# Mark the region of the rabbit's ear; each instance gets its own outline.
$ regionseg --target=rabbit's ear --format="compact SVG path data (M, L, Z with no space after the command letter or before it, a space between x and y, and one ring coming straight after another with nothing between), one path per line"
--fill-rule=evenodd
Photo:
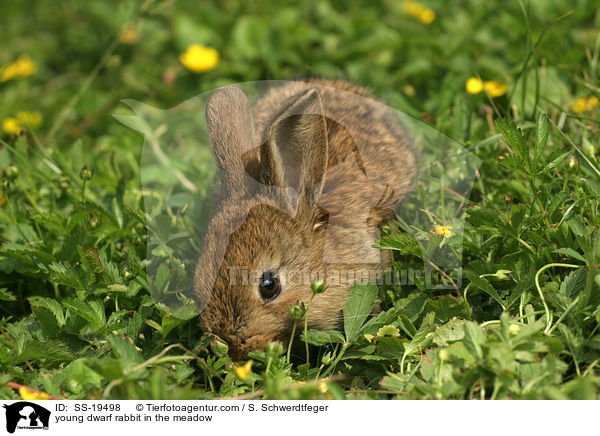
M206 120L207 130L212 146L221 179L221 187L223 195L227 198L237 197L245 193L247 188L245 184L246 180L242 155L253 148L254 124L251 107L245 94L238 88L227 86L219 89L212 94L206 106Z
M311 224L317 210L317 204L322 192L327 164L328 152L326 122L319 93L316 89L311 88L294 98L277 118L271 130L269 139L261 148L261 177L264 183L285 188L287 192L287 198L290 208L295 215L298 221L304 224Z

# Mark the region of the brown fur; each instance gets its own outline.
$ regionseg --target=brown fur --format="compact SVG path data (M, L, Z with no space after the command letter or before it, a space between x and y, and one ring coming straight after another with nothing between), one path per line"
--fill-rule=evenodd
M291 82L270 91L251 108L244 94L236 88L226 87L216 91L207 104L207 127L222 179L220 204L210 223L203 252L195 271L195 295L203 310L199 317L204 328L227 341L233 358L244 357L250 350L264 347L269 340L287 340L292 323L286 307L302 300L306 305L311 296L310 281L287 280L279 297L265 303L260 297L257 276L246 283L231 285L231 267L246 268L260 273L274 269L286 278L288 272L317 271L322 274L348 266L356 270L367 270L375 265L365 263L363 254L376 240L378 226L411 188L416 166L415 156L402 129L385 107L358 97L367 95L364 90L346 82L312 79L305 82ZM347 290L354 280L350 277L337 282L331 282L326 292L315 297L309 316L309 326L313 328L332 328L338 325ZM322 253L327 236L330 249L344 260L341 264L328 264Z

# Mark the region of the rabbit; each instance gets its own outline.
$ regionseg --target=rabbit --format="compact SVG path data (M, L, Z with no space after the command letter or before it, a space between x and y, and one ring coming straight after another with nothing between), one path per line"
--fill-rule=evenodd
M288 82L269 91L251 107L247 97L239 88L221 87L213 93L206 105L206 126L220 176L217 207L210 221L194 276L194 295L201 310L199 317L203 330L227 342L231 359L242 359L253 349L264 349L269 341L287 342L293 323L287 308L298 301L307 305L312 295L311 279L291 280L295 272L319 272L328 286L325 292L314 297L308 317L309 328L329 329L338 327L349 287L355 282L357 276L328 274L340 270L366 271L381 264L381 259L372 245L378 240L378 227L395 214L393 210L413 187L417 158L409 138L388 107L368 98L367 90L342 80L308 79L304 81ZM234 275L249 270L245 281Z

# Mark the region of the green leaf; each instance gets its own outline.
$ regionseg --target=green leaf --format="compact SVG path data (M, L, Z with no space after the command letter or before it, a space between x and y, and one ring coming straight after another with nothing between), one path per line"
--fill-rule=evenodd
M347 301L343 308L344 324L344 330L347 342L352 342L358 337L360 330L364 322L372 310L377 294L377 287L371 284L357 283L350 288Z
M342 344L344 343L344 337L342 333L336 330L308 330L308 343L316 346L320 346L337 343Z
M381 312L367 321L361 329L360 333L364 335L365 334L375 334L379 328L385 325L394 323L398 319L399 309L395 307L393 307L386 311Z
M52 278L56 283L71 287L77 289L81 289L84 287L82 283L79 278L78 271L68 264L64 263L65 264L59 263L54 262L48 266L53 271Z
M573 299L578 295L576 294L582 293L584 290L586 278L586 270L582 267L571 272L567 275L561 284L560 291L564 293L568 298Z
M186 321L192 319L198 315L198 307L194 304L187 304L179 307L169 314L178 319Z
M56 300L50 298L38 297L30 297L29 301L32 307L38 307L46 309L51 312L54 316L59 327L64 326L66 322L62 307Z
M420 293L415 292L410 294L406 298L402 298L396 301L395 305L410 321L415 322L424 310L427 299Z
M424 318L422 323L417 332L410 342L406 347L404 353L407 355L423 351L431 342L433 338L433 334L432 334L435 315L433 312L429 312Z
M393 234L382 237L375 245L375 247L400 251L402 255L413 255L420 258L422 257L422 252L421 247L415 238L407 233L398 232Z
M0 300L5 301L14 301L16 300L16 296L11 292L6 289L8 288L0 288Z
M162 326L155 321L151 319L148 319L143 322L145 323L156 330L162 334L163 333L163 329Z
M125 207L122 208L126 215L133 218L143 225L145 228L148 224L148 217L143 211L125 206Z
M411 321L406 315L402 314L400 314L398 318L398 325L403 329L406 334L412 338L416 335L417 331L416 327L414 325Z
M600 199L600 183L594 180L589 179L585 179L585 183L586 183L590 190L596 197Z
M499 216L498 212L491 209L480 207L474 207L468 209L468 215L467 219L472 225L481 226L488 228L494 228L500 226Z
M173 316L169 314L170 315L166 315L162 318L161 325L161 332L165 338L173 329L186 323L188 321Z
M116 283L118 284L112 284L107 286L108 290L111 292L121 293L125 293L128 291L128 287L126 285L120 284Z
M530 168L529 156L526 142L524 137L520 128L517 128L514 123L505 119L500 119L495 122L497 127L504 137L506 141L513 150L520 158L522 163L526 168Z
M377 354L388 359L400 360L404 354L409 343L406 339L395 337L391 337L382 337L378 338L377 343Z
M547 115L541 112L538 115L537 123L536 140L535 153L534 158L534 162L537 162L542 154L548 138L550 130L550 124Z
M45 359L53 361L69 361L74 357L65 343L55 340L44 341L30 340L25 343L22 352L15 358L15 363L21 363L21 362Z
M460 319L453 319L434 330L434 335L433 341L437 346L445 347L452 343L463 339L465 335L465 326L468 321Z
M580 237L585 237L586 235L586 230L585 225L582 220L580 216L576 215L573 216L567 220L567 223L574 234Z
M86 359L77 359L72 362L62 370L62 374L64 377L66 388L75 394L83 393L94 388L97 388L101 386L104 378L99 374L88 367L85 363Z
M103 328L106 323L106 319L104 309L101 302L92 300L89 303L78 299L70 299L63 302L64 306L71 312L83 318L90 323L92 330L97 331Z
M560 248L553 251L553 252L561 254L581 261L582 262L587 263L585 258L581 254L570 248Z
M469 322L464 326L465 332L465 337L463 342L465 346L471 355L476 359L482 359L483 357L482 345L484 344L485 340L485 336L480 326L473 322Z
M526 175L525 168L522 161L520 157L515 154L507 154L509 155L501 156L503 158L499 161L502 166L509 169L514 170L522 174Z
M382 327L378 330L377 335L378 337L393 336L398 336L400 332L399 332L398 328L391 325L387 325Z
M44 339L49 339L57 337L59 332L59 327L55 316L48 310L44 308L32 306L31 309L33 315L39 322L40 328Z
M547 212L548 212L550 216L555 212L558 207L559 206L568 198L568 194L564 191L560 191L554 195L547 208Z
M386 376L381 379L380 384L384 389L394 392L404 393L410 385L409 382L409 376L401 374L391 374L393 375Z
M428 302L425 309L427 312L431 311L435 313L435 319L438 324L444 323L455 317L466 318L470 317L468 309L463 299L448 295L442 296Z
M546 165L536 174L544 174L549 172L556 168L563 161L573 152L570 151L556 150L549 156Z
M484 291L500 304L504 310L504 303L496 291L488 281L470 272L465 272L466 278L470 281L472 285Z
M127 339L121 336L114 335L110 335L107 339L110 344L112 348L113 353L116 358L120 359L129 365L133 365L141 363L144 360L141 354L131 342Z

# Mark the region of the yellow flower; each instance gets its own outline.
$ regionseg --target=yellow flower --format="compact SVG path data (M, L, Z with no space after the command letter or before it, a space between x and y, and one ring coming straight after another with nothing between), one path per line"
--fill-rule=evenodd
M438 224L434 224L432 232L433 233L437 235L442 236L445 238L452 236L451 227L447 226L443 226Z
M31 56L25 54L21 56L13 62L0 67L0 82L4 82L14 78L21 77L25 77L34 74L37 70L37 66L35 62L29 57Z
M416 19L425 24L429 24L434 21L436 16L434 11L432 9L428 8L413 0L405 0L403 3L403 9L405 13L411 17Z
M326 382L322 382L318 384L318 391L321 393L327 393L328 391L328 386Z
M17 119L13 118L7 118L3 120L2 126L2 130L6 133L10 135L19 135L23 130L23 129L20 125Z
M199 73L211 70L217 67L219 59L219 54L217 50L211 47L207 47L197 44L193 44L188 47L186 51L179 56L179 59L186 68L195 73Z
M121 42L125 44L134 44L139 38L139 34L137 30L133 27L132 26L128 26L122 30L119 36L120 43Z
M26 127L34 128L40 126L42 119L40 112L35 112L19 111L14 118L10 117L3 120L2 126L2 130L6 133L10 135L18 135L22 133Z
M406 85L404 85L403 90L404 93L410 96L414 96L415 92L415 91L414 87L408 84Z
M251 372L252 365L253 361L249 359L244 365L236 366L234 367L234 371L239 378L243 379L243 380L247 378Z
M588 112L594 110L599 104L599 100L595 95L590 97L581 97L573 104L571 106L572 111L578 113Z
M508 87L505 83L494 81L486 81L484 82L480 79L476 77L472 77L467 80L466 85L466 89L468 93L473 94L477 94L485 90L490 96L494 98L503 95L508 91Z
M39 400L46 400L51 399L49 395L43 392L35 391L24 387L20 387L22 388L19 388L19 393L22 399L25 400L34 400L32 401Z
M491 81L486 81L488 82L484 82L484 87L486 91L490 96L491 97L498 97L505 94L507 92L508 88L506 84L501 82Z
M474 77L470 77L466 83L466 89L468 93L472 94L476 94L480 93L483 89L484 86L482 81L478 78Z

